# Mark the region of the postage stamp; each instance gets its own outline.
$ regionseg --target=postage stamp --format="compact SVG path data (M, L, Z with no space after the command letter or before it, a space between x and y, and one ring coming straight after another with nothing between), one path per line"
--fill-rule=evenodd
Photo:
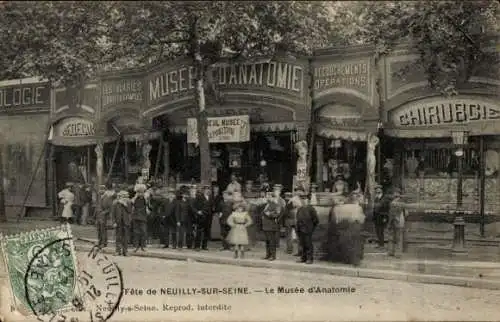
M71 308L74 298L82 298L79 284L77 278L77 260L75 255L71 229L69 225L64 225L46 229L31 231L10 236L1 236L1 247L7 271L13 303L13 309L25 315L37 314L46 314L50 311L66 310ZM30 275L26 274L30 266L40 268L31 270ZM31 299L27 298L26 293L37 295Z
M2 250L7 268L12 297L12 304L11 311L15 310L25 316L36 316L37 320L42 321L76 322L81 321L106 321L115 313L121 300L123 292L123 280L120 268L105 255L101 253L99 247L95 246L87 253L76 253L74 249L73 238L69 224L48 229L32 231L16 235L2 237Z

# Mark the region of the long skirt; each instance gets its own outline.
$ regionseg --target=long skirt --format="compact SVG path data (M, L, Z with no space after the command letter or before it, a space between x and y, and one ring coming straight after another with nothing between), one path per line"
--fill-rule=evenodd
M356 222L352 222L347 220L343 220L337 223L333 220L329 225L326 237L322 246L324 257L323 259L328 261L355 265L358 266L363 258L364 250L364 237L362 233L363 224Z

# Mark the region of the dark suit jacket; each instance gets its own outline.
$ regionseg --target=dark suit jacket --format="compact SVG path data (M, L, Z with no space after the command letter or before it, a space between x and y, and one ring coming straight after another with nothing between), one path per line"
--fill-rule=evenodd
M194 200L193 199L191 204L192 208L192 212L195 219L195 222L199 224L203 224L209 220L211 220L212 210L212 202L211 198L206 199L206 197L202 194L198 194ZM201 213L203 214L198 214L199 211L203 212Z
M179 199L175 200L175 211L174 209L176 221L186 225L190 225L193 223L192 216L190 201L186 200Z
M298 208L297 213L297 224L296 228L298 233L312 234L319 222L318 216L316 211L314 207L310 205L306 205Z
M163 218L163 224L169 226L175 226L177 221L175 211L176 201L175 199L171 201L168 199L164 199L163 202L161 209L161 215Z
M96 222L99 223L106 223L110 213L112 209L113 203L115 199L115 197L114 196L106 195L101 195L100 202L100 206L98 211L96 214Z
M122 202L116 201L114 202L113 202L111 214L112 214L113 222L117 224L119 226L125 226L130 227L132 219L132 205L130 204L124 205Z
M262 210L262 231L280 231L280 216L284 210L282 206L277 202L272 201L268 201L266 205ZM265 212L269 212L269 215L266 215Z
M134 202L133 207L134 207L133 216L133 220L146 222L147 220L147 203L145 198L143 197L137 197Z
M374 203L373 215L373 219L375 223L382 223L387 222L390 206L391 200L388 196L384 194L381 198L375 198Z
M222 207L222 215L220 219L221 222L225 225L227 222L227 220L233 211L233 203L232 201L224 202L224 200L221 209Z

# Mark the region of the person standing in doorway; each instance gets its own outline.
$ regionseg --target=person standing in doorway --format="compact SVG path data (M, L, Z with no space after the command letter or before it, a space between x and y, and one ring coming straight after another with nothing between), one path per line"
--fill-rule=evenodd
M135 187L136 196L133 199L133 227L134 233L135 253L139 250L145 251L146 244L147 238L147 206L148 208L147 201L144 195L147 189L146 185L140 184Z
M109 183L104 186L100 186L100 197L98 211L96 215L96 224L98 239L98 245L100 248L107 247L108 240L107 229L107 224L110 217L111 210L115 199L115 192Z
M301 259L298 261L302 263L313 264L313 255L314 251L312 239L313 233L319 222L318 216L316 211L314 207L309 204L307 200L304 200L303 204L298 207L296 215L296 225L297 233L299 241L299 247L302 251L301 252Z
M133 212L131 199L129 197L129 191L123 190L118 192L117 198L113 203L111 212L113 221L113 225L115 229L115 234L116 256L127 256L128 245L129 241L129 236L130 228L132 220L132 212Z
M391 199L383 193L382 186L377 184L375 187L375 193L373 213L373 218L377 240L378 248L384 248L385 244L385 239L384 232L388 222L388 215Z

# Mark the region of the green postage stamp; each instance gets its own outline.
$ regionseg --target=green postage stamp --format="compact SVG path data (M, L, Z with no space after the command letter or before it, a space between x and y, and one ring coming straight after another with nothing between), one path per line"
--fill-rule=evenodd
M33 315L40 316L68 310L75 307L75 300L80 306L84 306L78 281L77 259L75 253L70 224L60 226L41 230L35 230L9 236L0 236L0 243L10 284L12 303L11 310L15 310L25 315Z

